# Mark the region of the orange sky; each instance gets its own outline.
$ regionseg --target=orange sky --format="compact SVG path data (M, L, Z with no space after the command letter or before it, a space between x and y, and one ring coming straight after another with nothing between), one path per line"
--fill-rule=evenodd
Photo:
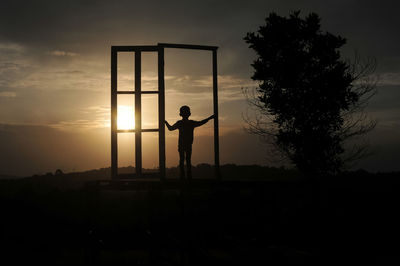
M240 88L255 86L251 79L254 54L242 39L248 31L255 31L268 13L274 11L283 16L299 8L303 13L316 12L322 17L322 29L347 37L348 43L343 50L344 57L352 58L355 49L363 56L371 56L377 58L379 75L378 94L372 99L367 111L378 120L378 127L363 140L372 146L373 155L354 166L374 171L388 171L399 170L400 130L400 58L398 26L400 22L396 1L304 1L257 0L241 1L174 1L124 1L75 1L25 1L3 0L0 14L0 173L20 176L52 172L59 168L66 172L78 171L110 166L110 50L112 45L153 45L159 42L198 44L219 46L218 56L221 163L254 164L271 164L272 155L257 137L247 134L243 129L245 125L242 117L249 110ZM210 52L167 49L165 55L166 107L166 119L172 123L179 119L178 112L180 106L186 104L192 108L192 119L199 120L211 115L212 106L211 77L211 57ZM193 163L212 162L212 122L196 130L193 151ZM126 54L120 58L119 85L133 88L133 55ZM153 88L157 82L154 56L148 55L143 58L142 80L143 88ZM145 167L155 167L157 163L157 148L152 135L144 136L143 163ZM143 124L150 127L157 121L156 98L147 97L143 98ZM166 132L167 166L177 166L177 132ZM134 164L133 151L126 140L126 144L121 142L121 165ZM119 96L121 103L133 102L133 96Z

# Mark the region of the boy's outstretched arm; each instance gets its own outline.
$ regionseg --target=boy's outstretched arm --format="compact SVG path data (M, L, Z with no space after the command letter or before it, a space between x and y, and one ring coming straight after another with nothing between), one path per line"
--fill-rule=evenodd
M177 126L178 123L176 123L173 125L171 126L165 119L165 123L169 131L172 131L177 129L178 128L178 124Z
M199 121L195 121L195 127L198 127L203 125L209 121L210 120L216 117L213 115L211 115L211 116L203 120Z

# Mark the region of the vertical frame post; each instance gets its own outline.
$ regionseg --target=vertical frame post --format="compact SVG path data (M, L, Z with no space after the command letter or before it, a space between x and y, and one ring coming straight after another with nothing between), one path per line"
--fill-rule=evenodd
M216 178L220 179L221 177L220 171L219 150L219 122L218 117L219 119L218 110L218 90L217 69L217 49L213 49L212 52L213 77L213 100L214 122L214 152L215 172Z
M111 49L111 176L113 179L117 178L118 172L118 167L117 134L117 51L114 46Z
M141 136L142 132L141 117L141 51L136 49L135 54L135 162L136 176L140 177L142 174L142 140Z
M159 166L160 176L161 180L165 180L165 170L166 166L165 159L165 105L165 85L164 74L165 76L164 69L164 47L160 46L158 48L158 88L159 92L158 97L159 122Z

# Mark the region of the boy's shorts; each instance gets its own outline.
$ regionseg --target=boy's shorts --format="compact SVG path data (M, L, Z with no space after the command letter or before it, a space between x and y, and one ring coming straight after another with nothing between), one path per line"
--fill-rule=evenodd
M190 153L192 151L192 147L191 145L189 146L178 146L178 152L183 152Z

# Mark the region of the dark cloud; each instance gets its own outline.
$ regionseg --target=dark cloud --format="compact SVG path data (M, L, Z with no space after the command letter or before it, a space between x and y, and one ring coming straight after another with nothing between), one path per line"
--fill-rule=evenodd
M221 73L229 72L249 77L251 52L242 39L247 31L255 31L269 12L275 11L285 16L294 10L302 10L304 15L310 12L317 12L322 18L322 29L345 36L348 40L347 53L350 57L354 49L360 50L361 54L378 57L379 61L379 71L387 71L393 68L397 69L400 58L398 47L400 37L397 33L397 28L400 23L400 18L397 13L399 2L395 1L285 1L169 1L56 1L26 1L4 0L0 13L0 40L19 43L35 49L50 51L59 50L72 53L108 53L110 44L153 44L159 42L178 42L199 43L217 45L221 47L221 58L227 59L220 62Z
M378 86L376 95L371 99L368 108L368 110L374 112L374 111L378 111L383 112L392 111L397 108L397 113L400 114L400 84L398 85L388 85Z
M400 171L400 167L398 163L399 154L400 146L400 140L398 137L400 134L400 126L397 119L397 122L392 124L387 125L382 125L371 132L365 138L365 143L367 143L370 148L371 155L363 159L356 164L354 168L363 168L370 171L381 172L396 171Z

